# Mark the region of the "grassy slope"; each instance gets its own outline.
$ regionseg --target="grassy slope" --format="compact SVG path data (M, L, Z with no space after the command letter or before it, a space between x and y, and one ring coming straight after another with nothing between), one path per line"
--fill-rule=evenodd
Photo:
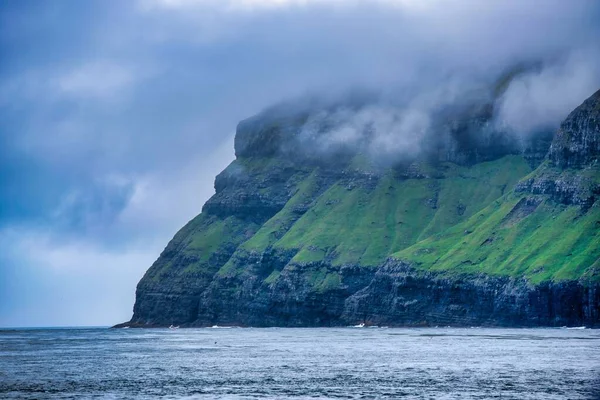
M590 274L600 258L600 208L594 207L582 214L579 207L559 205L539 195L542 202L531 214L517 218L511 217L511 211L526 196L510 193L492 204L466 221L395 254L395 258L407 260L424 269L448 272L452 274L461 273L483 273L495 275L523 276L535 283L547 280L561 280L587 277L596 280L600 277Z
M238 273L247 268L241 261L247 253L261 254L270 248L295 252L294 263L315 265L306 271L307 279L319 292L339 286L339 275L319 265L320 261L329 261L333 267L348 263L377 267L390 255L414 262L419 268L457 273L484 273L528 277L535 282L550 279L572 279L583 275L600 257L599 209L594 207L582 216L576 208L543 203L530 215L520 220L506 221L506 217L523 196L505 192L531 171L521 156L508 156L501 159L467 168L445 163L441 168L443 177L419 179L398 179L391 170L371 189L358 185L350 188L347 183L338 182L321 193L318 181L319 170L290 179L294 194L282 210L260 227L233 217L223 219L203 214L195 218L178 233L164 252L175 251L178 257L162 257L147 273L155 281L164 273L176 271L181 275L213 274L218 268L220 274ZM254 174L260 174L273 167L273 160L245 160L244 169ZM213 256L230 247L237 248L235 255L224 265L217 265ZM274 269L264 280L268 284L276 282L281 272Z
M222 254L229 254L239 246L254 236L261 227L255 223L232 216L224 218L202 213L190 221L176 233L159 258L147 272L145 278L155 282L159 281L166 275L176 275L183 279L191 278L200 275L212 276L224 263ZM251 176L258 182L264 179L267 172L275 168L290 168L289 163L270 157L260 158L239 158L230 164L223 172L230 175L243 174ZM269 196L271 188L267 186L258 190L262 195Z
M261 252L265 250L290 229L292 225L299 217L297 209L310 202L318 188L316 182L316 170L306 178L298 183L295 193L286 204L282 210L269 220L258 230L256 234L240 247L245 250Z
M571 280L580 278L598 281L600 277L597 273L600 268L600 209L597 205L585 211L574 205L569 206L558 204L545 195L518 194L511 191L469 219L441 233L436 234L404 250L395 253L393 257L409 261L423 269L447 272L451 274L470 273L483 273L497 275L526 277L534 283L550 280ZM590 195L593 186L600 183L600 173L597 168L573 169L562 170L552 167L546 162L525 178L548 179L573 183L577 182L584 196ZM522 212L524 203L527 198L541 203L533 210Z
M146 277L154 281L160 281L165 274L175 274L180 276L204 274L213 275L220 265L218 260L212 257L221 251L227 252L228 248L235 247L253 235L258 228L255 224L249 223L232 216L222 219L205 214L201 214L192 220L181 229L170 242L161 256L146 273Z
M444 173L447 178L437 179L432 178L400 180L394 178L391 172L382 178L373 191L358 186L350 190L341 183L334 185L317 199L309 211L301 217L283 237L272 245L276 248L299 250L293 261L303 263L327 260L333 264L356 263L367 266L376 266L386 259L390 254L414 244L420 239L447 228L468 217L502 195L505 188L514 185L517 180L529 172L529 168L523 159L517 156L508 156L492 162L479 164L470 168L448 164Z
M338 182L319 195L317 180L319 170L315 171L296 186L296 192L281 211L264 224L254 236L240 246L234 255L218 272L222 277L250 273L248 264L248 253L260 254L270 248L296 253L289 268L296 268L293 264L300 264L307 283L320 293L340 286L341 280L336 267L346 263L376 267L394 252L412 245L422 238L441 231L467 218L501 196L507 187L511 187L531 170L520 156L508 156L492 162L479 164L470 168L448 164L442 165L443 177L423 179L398 179L391 170L380 180L373 190L360 185L349 187L347 182ZM267 273L264 283L268 285L275 283L282 272L276 269ZM301 216L297 211L299 206L310 208ZM327 260L332 268L325 267L321 262Z

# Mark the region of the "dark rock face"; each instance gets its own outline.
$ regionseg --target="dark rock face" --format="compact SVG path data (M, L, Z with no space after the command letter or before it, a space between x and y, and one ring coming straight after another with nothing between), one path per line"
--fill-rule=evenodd
M203 230L214 221L214 217L206 216L196 218L188 223L169 243L160 256L150 268L137 286L132 325L140 324L146 326L168 326L174 323L180 324L191 323L197 319L198 303L201 295L211 282L215 273L232 255L244 236L238 235L233 231L230 232L230 241L216 249L207 260L201 260L195 252L188 251L190 235L199 230ZM255 224L236 221L248 232L256 229Z
M485 276L452 277L415 270L410 265L394 260L390 260L376 270L355 266L345 266L338 269L343 283L336 290L316 291L303 279L302 268L323 267L314 265L282 270L283 278L273 285L265 284L258 270L241 278L227 277L214 280L196 303L180 304L178 309L188 311L183 319L178 319L176 314L172 315L172 322L186 326L317 326L346 326L360 324L388 326L577 326L600 327L600 284L587 285L573 281L532 285L524 279ZM249 265L276 262L281 269L286 261L285 255L279 255L270 260L250 255L245 261ZM198 313L191 319L189 313Z
M584 210L589 208L593 205L600 194L600 186L589 179L581 176L567 177L555 174L549 174L519 182L515 189L516 192L526 192L538 195L549 195L555 202L567 205L578 205Z
M278 280L273 284L265 284L257 270L253 275L246 274L242 277L227 277L215 279L201 300L197 323L202 326L219 325L264 326L338 326L347 324L341 317L343 313L346 299L353 293L368 284L374 272L357 266L333 267L326 264L317 264L284 268L287 259L284 254L282 258L276 258L282 271ZM342 285L332 290L316 290L305 278L304 273L310 269L314 270L325 267L340 274ZM274 261L262 259L267 263Z
M565 120L556 134L548 154L550 160L557 166L563 168L571 167L574 168L580 168L586 165L598 165L600 158L600 89L569 115Z
M547 155L548 162L539 169L533 177L519 183L515 188L515 192L526 192L537 194L549 195L556 202L568 205L578 205L584 210L589 209L600 196L600 91L598 91L572 112L564 121L555 135Z
M238 170L244 167L233 164L227 169L219 174L215 181L216 193L204 205L202 211L209 214L224 217L233 215L243 218L251 218L260 224L281 210L292 195L289 184L294 175L298 178L307 174L289 165L274 166L268 170L268 174L254 174ZM258 189L267 189L268 193L262 193Z
M548 283L533 286L523 279L505 278L485 276L446 277L430 273L419 273L407 265L400 262L389 262L378 270L369 285L347 299L342 319L346 321L358 321L375 325L430 325L548 326L571 326L575 325L600 326L600 285L586 286L576 282Z

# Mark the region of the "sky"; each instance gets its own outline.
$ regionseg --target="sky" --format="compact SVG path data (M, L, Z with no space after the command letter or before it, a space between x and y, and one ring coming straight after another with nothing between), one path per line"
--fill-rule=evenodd
M431 104L448 97L470 80L487 79L517 64L540 63L541 67L513 81L498 105L498 123L522 134L541 128L555 129L566 114L600 87L600 2L547 0L468 1L364 0L217 0L23 0L2 2L0 9L0 327L111 325L130 319L138 281L180 227L200 212L203 203L213 194L214 176L233 160L233 139L238 122L277 102L304 95L342 93L356 87L371 88L394 95L410 88L424 93L417 104Z

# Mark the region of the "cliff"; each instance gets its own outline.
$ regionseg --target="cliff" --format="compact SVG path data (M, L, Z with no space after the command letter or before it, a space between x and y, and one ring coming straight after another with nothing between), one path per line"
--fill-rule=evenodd
M138 284L133 318L127 326L200 326L223 325L258 326L330 326L358 324L401 325L600 326L600 136L600 90L571 113L550 141L546 133L518 142L492 125L493 103L484 99L437 111L427 132L418 137L417 148L412 142L385 157L373 157L373 147L380 139L369 124L349 147L347 139L338 143L331 138L349 128L342 116L362 114L364 105L272 109L239 124L235 141L236 159L215 179L216 194L204 205L201 213L178 232Z

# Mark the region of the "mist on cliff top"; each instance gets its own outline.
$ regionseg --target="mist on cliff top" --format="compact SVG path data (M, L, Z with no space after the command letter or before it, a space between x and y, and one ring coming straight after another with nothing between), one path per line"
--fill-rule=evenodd
M125 2L113 0L5 2L0 8L0 188L0 326L110 324L130 318L136 283L178 228L199 212L203 203L212 193L214 176L233 159L232 139L237 122L281 101L313 94L333 98L355 87L376 90L378 101L356 113L348 107L326 117L338 120L341 127L331 135L332 142L361 140L356 128L370 127L377 132L373 151L386 151L395 146L409 152L416 145L414 132L426 131L431 124L431 112L517 64L541 66L514 79L496 104L498 125L521 134L555 127L565 115L600 86L599 60L600 4L596 1L501 1L434 1L388 0L359 1L229 0L144 0ZM317 113L311 123L319 125Z
M524 150L534 139L551 135L569 113L600 86L600 48L589 47L574 49L535 60L526 58L507 60L479 73L472 70L475 65L465 66L448 72L443 69L427 71L417 80L366 89L313 94L297 98L269 108L260 114L258 119L277 121L292 115L306 116L291 142L283 142L281 151L285 153L298 153L302 156L337 157L341 152L360 153L383 166L418 158L444 148L448 150L459 143L472 148L484 146L510 147L515 151ZM472 118L482 119L471 127L456 128Z

